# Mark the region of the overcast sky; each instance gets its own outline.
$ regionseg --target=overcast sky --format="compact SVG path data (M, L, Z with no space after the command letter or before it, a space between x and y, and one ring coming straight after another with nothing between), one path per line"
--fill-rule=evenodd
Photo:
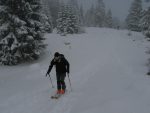
M106 8L110 8L112 10L112 14L115 16L119 17L121 20L126 18L126 17L128 13L128 11L130 7L133 0L104 0L106 7Z
M130 6L131 8L131 3L135 0L103 0L105 4L107 10L108 9L110 8L112 11L112 15L119 18L120 20L124 20L126 17L128 13ZM90 4L94 4L97 0L77 0L80 2L78 3L83 3L84 7L88 8L92 5ZM146 0L142 0L144 1ZM150 7L150 4L149 5Z

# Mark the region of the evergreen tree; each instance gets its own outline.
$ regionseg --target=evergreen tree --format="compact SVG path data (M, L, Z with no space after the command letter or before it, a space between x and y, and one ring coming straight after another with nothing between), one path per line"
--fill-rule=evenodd
M67 16L65 11L65 7L64 3L61 7L59 12L58 13L57 25L56 29L57 27L57 32L58 34L62 34L62 36L64 32L64 35L67 34L66 30L67 24L66 19L67 21Z
M105 5L103 1L104 0L97 0L96 8L95 17L95 21L97 25L97 27L104 27L105 25Z
M141 18L142 6L142 1L140 0L134 0L134 1L131 5L131 9L130 7L129 13L126 20L128 29L134 31L141 31L139 26L139 22Z
M142 14L143 14L140 22L140 26L143 32L146 36L150 38L150 7L146 10L144 10Z
M42 6L42 11L41 11L43 16L42 21L42 22L44 26L44 31L50 33L53 31L53 26L51 13L49 9L49 1L47 0L41 0L41 4L43 7Z
M73 13L76 17L76 20L79 26L81 26L83 22L83 17L82 19L83 15L83 11L82 6L79 8L78 0L69 0L68 3L69 7L70 6Z
M57 27L57 32L62 35L77 33L78 33L80 27L79 27L76 15L73 13L73 11L71 7L67 5L66 7L65 5L63 6L62 7L59 13L58 12Z
M43 26L41 22L40 23L41 18L40 11L41 6L40 5L40 0L0 0L0 16L1 14L0 21L0 25L1 23L0 30L0 63L6 65L12 65L17 64L22 61L31 60L37 59L41 53L43 48L45 47L45 43L44 45L43 42L44 39L42 35L42 28Z
M106 15L105 24L106 27L112 28L113 26L112 14L110 9L109 9Z
M56 28L57 24L57 21L56 21L58 18L58 14L60 6L60 1L58 0L49 0L48 3L46 2L48 6L48 9L50 13L49 17L50 16L51 16L53 28Z
M69 0L68 3L69 6L71 7L74 14L79 15L79 8L78 1L76 0Z
M53 30L51 17L49 16L48 15L45 11L42 15L41 13L42 17L41 21L43 25L43 31L42 29L43 33L45 32L48 33L52 33Z

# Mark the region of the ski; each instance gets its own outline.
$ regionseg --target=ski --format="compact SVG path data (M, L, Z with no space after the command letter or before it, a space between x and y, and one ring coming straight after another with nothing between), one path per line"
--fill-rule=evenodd
M64 94L56 94L52 96L51 95L51 99L58 99Z

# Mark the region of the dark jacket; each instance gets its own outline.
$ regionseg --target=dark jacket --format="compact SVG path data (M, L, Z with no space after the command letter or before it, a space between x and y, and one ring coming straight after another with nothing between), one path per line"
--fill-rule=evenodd
M55 65L56 69L56 73L67 73L65 72L69 73L69 63L65 58L63 55L61 55L59 60L57 62L54 58L51 62L47 73L50 73L53 66Z

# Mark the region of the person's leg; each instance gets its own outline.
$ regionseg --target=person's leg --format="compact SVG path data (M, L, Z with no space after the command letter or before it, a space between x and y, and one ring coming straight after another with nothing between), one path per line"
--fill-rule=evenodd
M57 92L59 93L61 89L61 75L57 73L56 75L57 81Z
M65 73L64 73L62 74L61 75L61 87L63 91L61 92L64 93L66 89L65 79L66 75Z

